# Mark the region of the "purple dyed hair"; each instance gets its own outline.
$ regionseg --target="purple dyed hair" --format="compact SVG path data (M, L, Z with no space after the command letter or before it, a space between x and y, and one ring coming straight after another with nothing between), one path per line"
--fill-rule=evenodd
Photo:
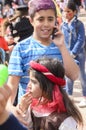
M56 7L53 1L54 0L30 0L29 3L29 15L32 17L34 17L35 12L37 12L41 10L53 9L55 12L55 16L57 16L56 13Z

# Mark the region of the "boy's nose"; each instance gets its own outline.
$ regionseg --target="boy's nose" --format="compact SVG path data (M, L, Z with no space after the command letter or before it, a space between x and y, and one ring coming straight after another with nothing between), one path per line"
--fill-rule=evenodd
M50 25L49 24L49 23L46 19L44 22L45 27L46 26Z

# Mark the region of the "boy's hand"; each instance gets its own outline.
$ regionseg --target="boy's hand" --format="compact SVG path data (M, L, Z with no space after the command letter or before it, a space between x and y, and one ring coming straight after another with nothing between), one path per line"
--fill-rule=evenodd
M58 45L59 49L63 46L65 45L64 42L64 36L62 32L60 31L62 30L58 30L55 34L55 39L54 37L53 41L56 45L57 47Z

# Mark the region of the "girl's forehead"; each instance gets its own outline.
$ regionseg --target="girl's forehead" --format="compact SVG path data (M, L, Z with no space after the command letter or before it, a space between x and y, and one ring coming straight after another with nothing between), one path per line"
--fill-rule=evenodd
M73 11L74 10L67 8L69 7L65 7L64 10L65 12L69 11Z

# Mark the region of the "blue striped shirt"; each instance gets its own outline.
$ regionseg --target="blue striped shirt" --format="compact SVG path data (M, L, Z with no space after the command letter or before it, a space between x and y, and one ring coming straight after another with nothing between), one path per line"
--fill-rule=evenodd
M25 93L26 88L29 81L28 68L29 70L29 63L30 61L38 58L42 56L47 56L56 58L56 57L60 60L62 60L62 57L60 52L57 46L53 43L52 43L48 46L46 46L37 41L32 37L32 36L18 43L17 44L14 48L11 55L8 68L9 72L9 75L13 75L22 77L20 79L19 88L18 97L18 101L19 101L21 96Z

